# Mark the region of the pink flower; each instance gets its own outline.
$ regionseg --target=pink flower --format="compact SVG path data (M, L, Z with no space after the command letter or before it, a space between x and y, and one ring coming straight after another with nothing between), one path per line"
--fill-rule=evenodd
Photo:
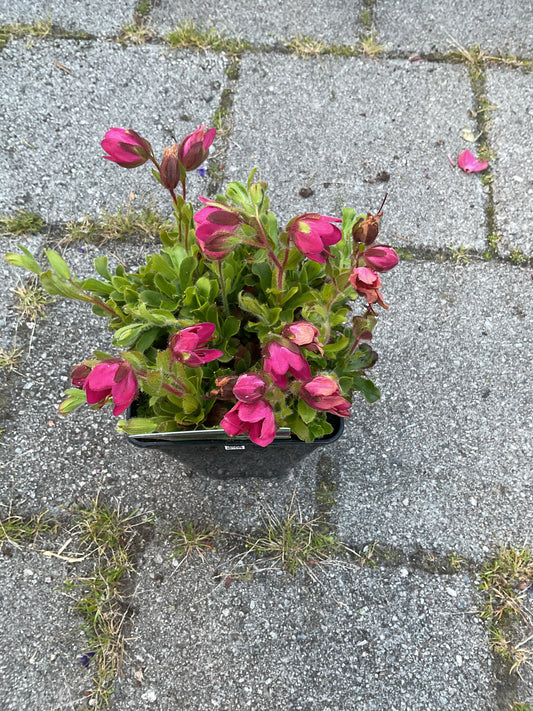
M315 409L322 411L326 411L341 417L350 417L350 402L340 395L340 389L338 383L332 378L325 376L316 376L301 387L299 395L306 403Z
M248 373L240 376L237 380L233 389L233 394L239 401L250 404L253 403L262 398L266 390L267 386L263 378L253 373Z
M207 131L206 126L200 126L191 134L185 137L178 147L178 159L186 171L191 171L196 169L204 162L208 155L209 149L213 142L216 135L216 129L212 128Z
M287 388L287 383L286 373L290 373L297 379L305 382L311 378L311 373L310 366L302 355L299 348L286 338L283 345L275 341L268 342L263 350L264 358L263 371L271 376L276 386L282 388Z
M240 216L230 207L222 203L210 201L205 198L198 198L207 205L194 214L194 220L196 225L195 234L201 249L207 256L213 259L222 259L230 253L232 247L231 243L235 230L242 222Z
M223 352L217 349L203 349L202 346L213 338L215 327L213 323L205 322L189 327L185 328L173 334L170 340L169 344L171 359L175 361L179 361L192 368L199 367L206 363L222 356Z
M143 138L132 129L112 128L106 132L106 133L101 145L104 150L108 153L104 158L116 163L122 167L129 168L134 168L143 164L149 159L152 154L152 149L150 143Z
M483 160L479 160L468 150L464 150L458 157L457 162L459 166L463 171L468 173L473 172L479 172L485 170L489 165L488 161Z
M373 271L366 267L357 267L352 271L349 280L353 287L360 296L364 296L369 304L377 302L384 308L388 308L384 301L380 291L381 281L378 275Z
M99 363L92 369L88 375L80 377L81 373L78 369L82 369L83 365L74 369L72 376L74 386L85 389L87 404L98 404L101 408L111 396L114 404L113 415L121 415L137 397L137 382L135 374L129 363L118 359L110 359Z
M229 436L234 436L248 432L251 441L260 446L265 447L273 441L276 431L276 425L273 411L269 404L261 400L251 403L247 403L239 401L224 417L220 423L221 426Z
M319 340L320 334L317 328L307 321L300 321L286 325L282 331L282 335L297 345L305 348L310 351L319 353L323 356L323 345Z
M287 230L295 245L300 252L313 261L321 263L325 263L331 254L327 247L340 241L342 237L341 230L330 222L343 222L339 218L324 216L313 213L306 213L292 219L287 226Z
M382 245L376 245L365 250L361 257L362 260L368 267L377 272L385 272L390 270L398 264L399 260L398 256L394 249L388 246Z

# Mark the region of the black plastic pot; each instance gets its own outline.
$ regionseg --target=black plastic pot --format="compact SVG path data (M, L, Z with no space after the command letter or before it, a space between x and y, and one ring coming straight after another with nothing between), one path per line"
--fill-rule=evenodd
M225 479L249 476L267 478L282 476L292 467L319 447L330 444L338 440L344 429L344 419L328 413L328 420L335 429L332 433L311 443L302 442L287 430L283 431L266 448L253 444L247 437L229 437L221 430L195 431L136 436L128 435L128 440L135 446L164 452L176 458L190 471L216 478Z

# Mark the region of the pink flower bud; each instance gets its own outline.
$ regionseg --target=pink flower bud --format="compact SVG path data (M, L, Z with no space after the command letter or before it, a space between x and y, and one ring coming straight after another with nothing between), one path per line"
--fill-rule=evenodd
M303 401L315 409L322 411L326 411L341 417L350 417L350 402L340 395L340 389L338 383L332 378L325 376L317 376L301 387L299 394Z
M317 352L323 355L323 345L319 340L320 334L317 328L307 321L298 321L283 327L282 335L292 341L297 345L305 348L313 352Z
M384 301L380 291L381 281L378 275L370 269L366 267L357 267L352 271L349 280L355 290L360 296L364 296L369 304L377 302L384 308L388 308Z
M178 159L186 171L191 171L196 169L204 162L208 155L209 149L213 142L217 131L213 128L207 130L206 126L201 126L183 139L178 148Z
M377 272L385 272L390 270L398 264L399 259L397 254L393 248L383 245L376 245L365 250L361 257L362 260L368 267Z
M133 168L142 165L149 159L152 154L151 144L131 129L111 128L106 133L101 145L104 150L108 153L104 158L116 163L122 167L129 168Z
M168 190L173 191L176 187L180 179L180 169L177 152L178 148L175 142L172 148L165 147L164 152L164 156L160 166L160 176L162 185Z
M194 368L199 367L222 356L223 352L217 349L203 349L202 346L213 338L215 327L213 323L205 322L193 326L182 329L171 336L169 345L171 360L182 362L189 367Z
M287 230L297 249L309 259L316 262L324 263L332 256L327 247L340 241L342 237L341 229L330 223L343 221L341 219L313 213L306 213L292 219L287 226Z
M212 259L221 259L228 255L234 246L234 232L243 221L236 211L224 204L208 200L200 196L200 200L207 205L199 210L194 216L196 227L195 232L198 243L205 255Z
M266 383L261 377L253 373L247 373L249 374L244 374L239 377L233 389L233 394L239 401L247 403L252 403L262 398L266 390Z

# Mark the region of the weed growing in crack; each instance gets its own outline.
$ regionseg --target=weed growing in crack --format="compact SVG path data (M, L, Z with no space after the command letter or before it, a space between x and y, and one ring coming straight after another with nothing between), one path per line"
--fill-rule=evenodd
M513 264L518 265L518 266L528 261L529 258L523 252L520 247L516 247L509 253L509 258Z
M16 546L22 543L35 543L36 539L42 534L54 532L57 528L57 523L46 517L47 511L27 518L13 514L10 508L8 516L0 520L0 543L6 542Z
M135 211L130 206L120 208L116 214L104 213L99 220L87 217L80 221L72 221L66 224L66 235L60 242L65 243L81 240L102 244L108 241L124 239L131 236L140 235L151 238L158 236L161 231L170 225L152 208L145 208L140 211Z
M15 371L24 353L24 349L13 346L10 350L6 351L2 348L0 348L0 370Z
M87 638L87 649L83 658L93 670L93 688L88 692L89 704L92 708L100 709L109 706L115 677L120 672L124 653L125 633L125 623L128 617L130 596L126 595L126 586L134 572L133 557L133 546L137 528L151 521L151 517L135 512L128 514L122 513L119 508L115 510L99 503L97 498L88 509L77 509L78 522L75 530L86 558L94 560L94 568L88 575L68 579L65 583L65 591L80 594L73 607L84 619L82 626Z
M374 33L371 33L361 38L359 45L360 49L360 53L364 55L373 59L377 59L381 53L387 49L387 46L379 44L377 37Z
M178 557L189 558L196 555L203 559L206 552L215 550L214 541L218 534L218 530L214 526L203 525L191 521L183 522L179 521L177 525L176 529L171 531L173 550L173 557Z
M33 322L34 323L45 317L46 306L53 302L40 286L36 279L30 278L27 283L23 284L12 290L15 297L14 305L14 309L18 312L20 320Z
M325 563L333 556L341 552L342 544L334 536L322 518L315 518L306 522L294 512L283 519L279 519L272 512L269 516L265 527L247 537L246 546L251 553L271 561L274 566L278 566L294 575L297 569L302 567L308 570L310 565Z
M356 56L361 53L358 47L350 45L330 45L319 40L304 36L297 35L290 40L284 42L286 49L297 56L304 59L315 56L323 55L344 56Z
M250 44L244 40L225 37L214 28L204 30L197 28L192 21L185 21L176 27L172 32L167 35L166 39L172 48L191 48L199 50L206 50L210 49L214 51L225 52L230 55L238 54L250 48Z
M521 639L523 625L530 629L533 624L533 611L530 603L533 586L533 557L531 551L524 549L515 549L511 547L502 547L491 560L486 563L480 574L480 589L485 593L486 601L480 615L489 625L490 644L495 654L510 666L510 672L518 671L523 664L530 661L533 656L533 650L527 646L531 639L531 635Z
M451 253L450 258L455 262L459 264L468 264L469 260L468 254L471 249L462 245L455 247L448 245L447 248Z
M45 224L42 218L36 214L20 210L11 216L4 216L0 217L0 235L16 236L34 234L41 231Z
M134 18L134 22L123 26L119 33L118 39L119 43L140 46L145 44L156 36L156 34L149 21L145 22L140 15L138 18Z

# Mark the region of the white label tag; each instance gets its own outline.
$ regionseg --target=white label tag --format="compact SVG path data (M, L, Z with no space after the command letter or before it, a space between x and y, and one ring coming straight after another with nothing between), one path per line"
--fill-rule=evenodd
M225 449L226 451L231 450L245 450L245 445L225 445Z

